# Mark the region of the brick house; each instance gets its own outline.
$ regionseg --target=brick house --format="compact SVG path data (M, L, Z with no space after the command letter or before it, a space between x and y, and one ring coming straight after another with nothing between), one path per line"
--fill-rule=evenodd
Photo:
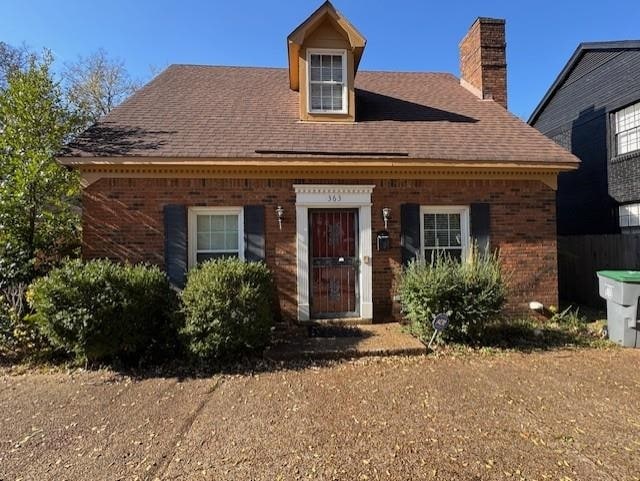
M173 283L183 285L187 269L206 259L232 254L250 261L264 259L274 274L282 317L295 320L329 317L387 320L393 315L394 278L406 262L442 250L464 260L472 243L499 251L511 276L509 311L523 312L529 300L557 303L555 195L557 173L577 168L578 159L506 111L505 21L479 17L460 44L462 79L446 73L361 72L358 68L367 40L327 1L288 36L288 68L252 68L173 65L72 143L60 162L79 170L83 180L83 255L163 265Z

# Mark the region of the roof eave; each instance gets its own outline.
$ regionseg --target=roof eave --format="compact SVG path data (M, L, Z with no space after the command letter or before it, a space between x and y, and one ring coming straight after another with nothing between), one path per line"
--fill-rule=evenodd
M207 166L281 166L285 165L296 166L333 167L337 166L354 167L440 167L501 168L531 170L565 171L578 169L580 160L528 161L509 160L505 161L487 160L454 160L407 158L401 160L392 157L364 158L345 158L336 156L290 157L213 158L197 157L113 157L98 156L94 157L84 156L68 157L57 157L57 161L62 165L77 168L92 166Z

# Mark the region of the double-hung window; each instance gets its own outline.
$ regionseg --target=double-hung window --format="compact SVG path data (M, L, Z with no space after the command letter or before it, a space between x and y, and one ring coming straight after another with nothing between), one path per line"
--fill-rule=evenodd
M347 94L346 53L342 50L309 50L307 54L308 76L309 82L308 109L310 113L347 113Z
M622 228L636 228L640 227L640 203L635 203L633 204L627 204L619 206L619 226Z
M615 132L616 154L620 155L638 150L640 150L640 102L639 102L615 112Z
M421 234L422 256L428 263L437 255L444 254L456 259L464 260L467 256L470 241L469 228L469 208L465 206L422 206L421 211Z
M233 257L244 258L243 219L243 209L239 207L194 207L189 209L189 265L192 267L207 260L225 257Z

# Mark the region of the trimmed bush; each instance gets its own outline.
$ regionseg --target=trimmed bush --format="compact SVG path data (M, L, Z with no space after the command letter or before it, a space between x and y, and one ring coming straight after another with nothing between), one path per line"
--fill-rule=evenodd
M163 354L176 347L178 328L175 315L177 298L170 286L166 276L158 267L142 265L123 265L107 260L96 260L85 263L75 259L50 272L46 277L38 279L31 286L27 298L35 312L31 317L53 345L75 355L76 359L88 362L118 360L127 364L138 362L143 358Z
M223 358L257 351L265 347L269 342L273 324L272 299L272 283L271 274L264 263L251 263L231 258L225 258L207 262L189 272L186 286L182 294L183 311L185 319L185 325L182 331L188 351L194 358L202 360L216 358Z
M498 316L504 304L506 295L506 286L501 271L500 261L496 254L478 255L474 249L469 260L461 262L446 256L437 256L430 262L417 261L410 264L400 275L399 284L400 300L403 312L410 323L413 332L422 337L429 337L433 332L431 324L434 316L439 313L449 313L450 319L449 327L443 332L443 339L466 342L480 340L485 324Z

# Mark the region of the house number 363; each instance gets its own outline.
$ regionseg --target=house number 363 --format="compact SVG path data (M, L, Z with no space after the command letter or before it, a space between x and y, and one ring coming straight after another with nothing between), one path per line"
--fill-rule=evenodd
M341 200L341 195L331 194L328 197L328 201L331 202L340 202Z

